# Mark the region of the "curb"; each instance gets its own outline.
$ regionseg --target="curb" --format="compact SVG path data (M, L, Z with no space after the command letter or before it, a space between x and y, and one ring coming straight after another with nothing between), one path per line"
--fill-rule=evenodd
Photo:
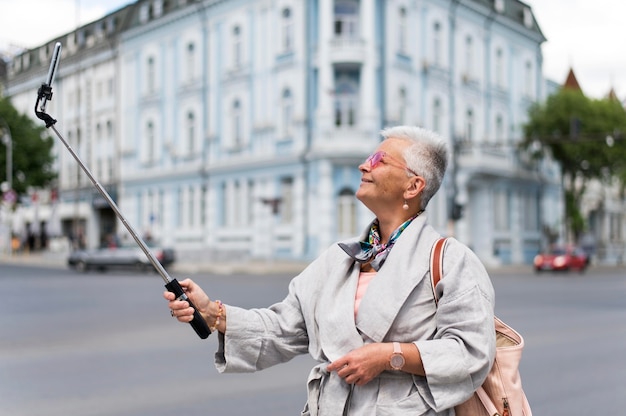
M226 262L222 263L216 262L207 263L187 262L177 262L168 267L166 271L180 275L189 274L210 273L222 275L245 274L257 275L272 274L291 274L295 276L307 267L310 262L296 262L272 260L252 260L241 262ZM33 254L23 253L10 255L6 253L0 253L0 264L28 265L38 267L68 268L66 257L67 253L55 252L46 252ZM533 271L532 265L501 265L486 268L489 274L523 274ZM626 270L626 265L591 265L590 270L606 271L611 270Z
M171 265L167 268L168 273L177 274L187 274L210 273L223 275L240 274L250 274L254 275L271 274L298 274L310 263L261 260L259 261L216 263L218 262L206 263L178 262ZM62 269L69 268L67 264L67 254L63 253L44 252L46 253L26 254L15 254L11 255L4 253L0 253L0 264L25 265L37 267L49 267Z

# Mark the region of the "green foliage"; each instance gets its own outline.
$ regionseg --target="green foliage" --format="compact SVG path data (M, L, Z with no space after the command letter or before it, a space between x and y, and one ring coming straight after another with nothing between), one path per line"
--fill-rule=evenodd
M544 148L549 149L554 158L560 162L564 176L602 179L609 175L618 175L624 167L623 158L626 146L623 136L626 131L626 113L620 103L614 100L591 100L578 91L563 90L549 97L545 103L533 106L529 114L530 122L525 126L526 146L537 140ZM613 137L613 147L607 145L607 136Z
M9 127L12 140L12 167L13 189L20 195L24 195L29 187L46 187L57 177L53 169L53 162L52 149L54 143L52 137L48 134L44 124L37 125L33 119L24 114L20 114L6 98L0 96L0 118L4 122L0 122L0 129L4 135L5 122ZM0 181L6 181L7 146L3 144L0 148Z
M584 221L579 210L580 197L584 191L586 182L593 178L604 182L618 180L623 192L626 181L626 111L619 101L607 99L595 100L587 98L582 92L569 89L562 89L557 93L550 96L545 103L536 104L529 112L529 121L525 127L525 139L522 144L522 148L535 150L534 157L543 157L546 150L561 165L563 182L566 187L566 219L572 232L576 235L584 228Z

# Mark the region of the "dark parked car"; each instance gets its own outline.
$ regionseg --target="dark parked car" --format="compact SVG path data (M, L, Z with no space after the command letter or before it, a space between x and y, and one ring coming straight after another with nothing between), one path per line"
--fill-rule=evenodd
M539 254L534 259L534 268L536 272L547 271L562 271L577 270L582 272L588 267L590 259L587 253L579 247L573 246L558 246Z
M128 245L130 246L108 247L91 250L80 250L72 252L68 258L68 266L79 271L87 271L91 269L95 269L103 271L112 267L118 267L133 268L144 271L155 269L144 252L136 245ZM150 249L160 263L165 267L171 264L175 261L175 253L173 249L166 248L150 245Z

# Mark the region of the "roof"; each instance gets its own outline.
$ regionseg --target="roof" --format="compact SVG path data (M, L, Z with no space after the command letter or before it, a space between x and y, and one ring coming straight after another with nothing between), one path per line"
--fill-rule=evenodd
M581 91L582 93L582 90L579 84L572 68L570 68L566 79L563 85L563 88L566 89Z

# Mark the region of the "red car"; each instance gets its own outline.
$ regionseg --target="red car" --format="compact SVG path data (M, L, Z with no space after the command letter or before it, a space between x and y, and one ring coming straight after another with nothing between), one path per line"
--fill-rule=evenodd
M546 252L541 253L535 256L533 264L536 272L547 271L562 271L577 270L582 273L589 265L589 257L585 251L578 247L574 246L557 246Z

